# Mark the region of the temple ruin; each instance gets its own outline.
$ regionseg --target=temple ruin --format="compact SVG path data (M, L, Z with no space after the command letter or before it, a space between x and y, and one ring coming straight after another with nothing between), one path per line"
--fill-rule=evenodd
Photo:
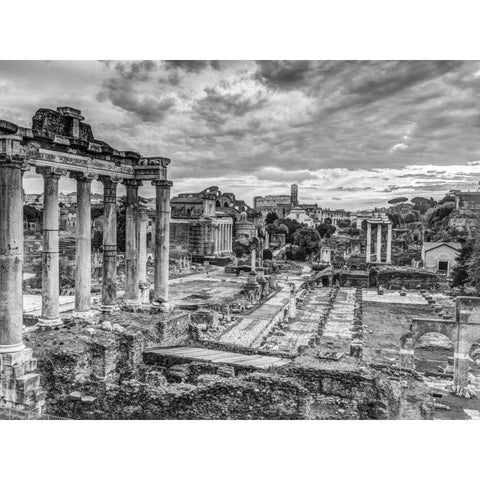
M23 194L22 181L24 173L33 167L44 179L43 213L42 292L42 314L37 326L48 329L55 328L62 324L59 312L59 246L58 183L61 176L69 175L77 181L77 237L74 317L89 320L98 312L92 310L90 290L91 280L91 185L94 180L102 182L104 189L103 203L104 213L103 270L101 312L112 312L119 309L117 298L117 187L121 181L126 187L127 195L126 236L126 277L125 302L131 306L140 305L144 281L145 241L141 226L144 219L139 210L139 189L143 182L151 182L156 188L156 238L154 295L153 304L161 311L168 311L169 240L170 194L172 182L167 179L167 170L170 160L164 157L144 157L133 151L117 151L106 143L95 138L89 124L85 123L81 111L70 107L60 107L55 110L40 108L33 117L31 128L25 128L0 119L0 359L2 379L0 395L0 406L12 407L19 406L41 409L44 399L31 349L26 347L22 339L23 312L22 290L23 238Z

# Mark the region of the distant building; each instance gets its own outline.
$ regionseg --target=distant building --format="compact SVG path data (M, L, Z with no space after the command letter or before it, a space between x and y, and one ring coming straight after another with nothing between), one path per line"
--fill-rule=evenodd
M312 219L302 207L298 206L293 206L295 207L292 207L289 213L286 218L288 219L295 220L300 223L305 224L310 227L312 227L314 223Z
M208 260L213 261L218 258L230 255L233 250L233 241L238 237L245 241L256 236L258 218L260 214L250 207L242 200L238 200L233 193L222 193L216 185L197 193L183 193L171 199L170 243L172 256L189 254L196 261Z
M298 185L294 184L292 184L291 187L291 205L293 206L297 206L298 204Z
M333 209L317 207L318 208L312 208L308 206L306 209L304 205L300 205L305 209L310 211L309 213L315 225L323 223L330 221L332 225L336 226L340 220L350 219L350 212L346 211L343 209Z
M424 268L430 271L444 275L447 277L452 277L453 269L457 263L457 259L462 247L460 243L448 242L424 242L422 248L422 257Z
M290 211L291 205L291 196L287 195L268 195L263 197L259 196L254 197L254 209L261 213L264 219L269 213L276 213L278 217L282 219L286 218Z
M473 210L480 211L480 191L473 192L467 191L468 192L463 192L459 190L455 190L451 192L455 198L455 206L456 210Z

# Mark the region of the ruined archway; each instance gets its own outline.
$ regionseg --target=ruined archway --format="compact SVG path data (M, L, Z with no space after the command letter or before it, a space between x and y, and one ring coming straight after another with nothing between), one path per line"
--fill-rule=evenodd
M453 363L455 347L455 343L443 333L435 332L428 332L418 337L413 346L414 352L414 366L416 370L427 375L446 375L453 374Z

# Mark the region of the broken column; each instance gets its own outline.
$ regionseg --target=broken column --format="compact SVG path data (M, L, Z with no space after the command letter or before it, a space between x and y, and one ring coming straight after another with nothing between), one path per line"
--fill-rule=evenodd
M469 384L468 373L471 360L469 355L471 346L470 332L468 327L470 323L474 324L475 320L471 318L473 312L464 308L462 304L462 296L457 299L457 327L454 358L454 367L453 390L457 395L466 396L467 391Z
M117 235L116 192L118 179L110 177L102 176L100 179L104 186L104 217L103 240L103 272L102 301L101 308L103 312L110 312L118 310L116 285L117 279Z
M289 286L290 286L289 307L289 319L292 319L291 320L296 318L296 305L295 288L295 284L290 282Z
M39 167L36 171L44 176L44 183L43 237L42 266L42 313L38 323L39 327L54 327L63 324L59 314L59 295L60 291L59 282L59 241L58 237L59 223L58 186L59 179L62 174L66 174L65 170L58 169L51 167Z
M129 179L124 181L126 188L126 221L125 244L125 274L126 278L125 285L125 301L127 305L136 306L140 304L139 294L138 255L139 251L138 249L137 232L138 234L137 224L139 220L138 201L139 203L138 193L138 189L141 184L138 180Z
M414 359L414 347L412 334L408 332L402 339L402 343L400 351L400 366L405 369L411 370L415 370Z
M77 180L77 219L76 224L75 285L75 310L72 317L86 320L93 318L96 312L91 310L91 204L91 183L94 176L87 176L83 173L76 172L69 175Z
M165 158L161 160L162 169L160 173L160 179L151 182L156 188L156 217L155 270L154 293L154 303L159 304L163 310L168 311L169 307L168 302L169 259L170 206L170 192L173 182L167 180L167 166L171 161Z

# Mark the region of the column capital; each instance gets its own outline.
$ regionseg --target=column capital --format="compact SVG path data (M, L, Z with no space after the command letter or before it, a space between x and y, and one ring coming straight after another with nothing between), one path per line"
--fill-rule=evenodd
M12 154L0 153L0 166L3 166L7 165L13 167L25 169L29 167L29 165L27 159L18 155Z
M100 175L97 179L105 185L103 186L115 186L121 181L121 177L115 175L109 176Z
M169 180L161 179L157 179L159 180L153 180L152 183L155 187L171 188L173 186L173 182Z
M126 187L130 187L137 188L143 185L142 181L137 179L132 179L128 178L130 179L123 179L122 182Z
M76 181L90 182L98 179L98 175L91 172L86 172L80 171L82 172L74 171L68 173L71 178L78 180Z
M67 170L63 168L53 167L37 167L36 170L37 173L43 175L41 176L47 177L49 176L58 179L63 175L67 175Z

